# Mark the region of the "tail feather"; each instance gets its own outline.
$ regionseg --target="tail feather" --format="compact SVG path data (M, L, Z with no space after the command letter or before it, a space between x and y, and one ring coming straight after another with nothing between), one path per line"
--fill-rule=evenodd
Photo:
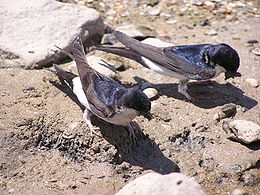
M99 74L92 68L90 66L87 61L86 56L84 49L83 44L80 38L78 36L73 42L71 50L71 52L69 52L60 48L56 46L58 48L64 53L74 60L76 62L78 73L80 77L81 78L82 78L86 75L90 73L94 73L97 75Z
M58 76L61 81L64 82L64 81L72 88L73 88L73 84L72 80L76 77L78 76L70 72L66 71L57 65L55 64L53 64L53 65L55 69L55 71L51 70L48 71L50 71Z
M132 50L128 48L124 47L110 47L100 46L96 46L95 49L98 50L117 55L128 58L129 59L137 61L137 62L142 64L142 60L141 55L140 55Z

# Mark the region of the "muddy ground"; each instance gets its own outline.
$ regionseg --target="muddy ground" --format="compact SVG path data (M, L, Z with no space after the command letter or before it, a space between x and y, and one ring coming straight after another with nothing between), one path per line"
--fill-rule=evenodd
M175 16L180 21L176 24L167 24L160 16L119 16L116 20L107 16L105 11L96 6L95 1L87 5L100 9L106 23L114 28L124 24L133 24L145 26L147 30L161 39L170 42L174 45L206 43L218 43L225 42L237 50L241 59L240 70L242 77L224 81L223 74L205 85L194 82L189 83L189 93L198 98L197 102L188 102L181 94L177 93L177 79L165 77L151 71L132 61L99 52L93 52L88 55L96 54L115 62L123 62L126 66L126 70L117 72L119 81L126 85L142 87L147 81L160 92L160 97L153 101L152 112L154 118L150 121L138 116L135 121L136 128L140 128L143 133L139 133L137 145L133 146L124 128L109 124L95 117L94 124L100 127L101 137L96 136L92 137L82 118L82 109L70 99L71 93L67 87L61 85L56 77L46 70L0 69L0 170L0 194L114 194L128 182L141 175L151 171L165 174L178 171L194 178L208 194L229 194L236 188L243 189L248 193L253 195L260 191L259 180L260 176L259 163L259 142L248 145L230 139L223 129L223 123L238 119L250 120L260 125L260 88L255 88L244 82L246 78L260 79L260 68L259 57L251 51L256 47L260 47L259 43L248 45L247 40L260 40L260 20L245 8L238 11L235 19L215 15L207 10L197 9L201 17L187 14ZM218 121L214 120L214 115L229 103L236 105L236 113L231 117ZM204 35L205 32L212 29L218 34L214 36ZM210 25L202 24L207 15ZM70 63L66 63L61 66L67 70Z

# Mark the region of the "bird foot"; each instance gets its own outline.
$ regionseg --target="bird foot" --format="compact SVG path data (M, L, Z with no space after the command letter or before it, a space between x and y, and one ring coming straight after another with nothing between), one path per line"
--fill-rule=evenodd
M101 135L94 130L100 130L100 128L98 127L96 127L92 125L92 126L91 128L88 124L88 126L90 130L90 135L92 138L93 134L99 137L101 137Z
M138 130L134 130L136 129L132 126L131 122L127 127L127 131L128 129L130 139L132 140L133 146L135 146L138 138L137 139L136 132L138 132Z
M83 118L86 122L86 123L90 130L90 134L92 138L93 134L98 135L96 136L100 137L102 136L95 131L96 130L100 130L100 128L98 127L93 126L91 122L91 116L93 115L90 111L89 112L86 108L83 114Z

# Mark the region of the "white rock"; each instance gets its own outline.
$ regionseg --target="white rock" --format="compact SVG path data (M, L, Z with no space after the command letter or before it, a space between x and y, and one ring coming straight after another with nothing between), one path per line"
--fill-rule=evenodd
M84 42L92 40L94 35L102 36L104 32L104 25L99 13L93 9L87 8L83 6L76 5L58 2L53 0L1 0L0 7L0 33L0 49L6 54L1 56L0 61L1 66L11 67L40 68L50 63L59 61L62 57L54 45L56 45L62 48L67 48L71 42L78 36L80 36Z
M78 128L79 124L78 122L75 122L69 125L69 129L72 131L74 131Z
M255 88L259 86L259 84L257 80L253 78L249 78L245 80L249 85L250 83L250 86L255 87Z
M116 72L114 71L116 71L114 67L113 66L113 65L106 63L102 58L95 56L87 56L87 60L90 66L97 71L102 74L109 77L114 78L116 77Z
M172 173L167 175L163 175L156 173L149 173L147 174L142 176L129 183L125 186L118 192L117 191L116 195L170 195L205 195L205 194L202 190L199 184L185 175L180 173Z
M260 48L256 48L251 51L255 54L255 55L260 56Z
M178 23L178 20L172 19L171 20L167 20L166 23L170 24L174 24Z
M214 36L218 34L217 31L213 30L208 30L210 31L206 31L204 34L211 36Z
M249 144L256 141L260 140L260 126L250 121L242 120L235 120L235 121L230 122L228 126L232 133L234 133L237 139L247 144Z
M126 26L121 26L116 28L115 30L118 31L122 32L131 37L145 37L145 36L139 29L138 31L138 27L134 25L124 25Z
M247 195L248 194L245 190L241 189L234 189L231 194L232 195Z
M166 42L160 40L156 38L148 38L140 42L147 44L159 47L164 47L173 46L173 44Z
M150 99L152 99L157 97L158 95L158 91L154 88L147 88L142 91L147 95L147 97Z
M159 9L152 7L149 6L149 8L148 6L146 10L148 14L154 16L158 16L160 13L160 9Z

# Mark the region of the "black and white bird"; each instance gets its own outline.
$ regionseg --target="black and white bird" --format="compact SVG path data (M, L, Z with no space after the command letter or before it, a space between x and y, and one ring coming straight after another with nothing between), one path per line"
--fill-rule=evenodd
M147 96L140 90L135 88L127 88L120 84L114 80L99 73L89 66L85 54L82 42L79 37L72 43L72 48L70 53L66 51L61 50L66 54L75 60L79 76L65 70L54 64L55 71L53 72L72 89L79 101L85 108L83 116L91 132L96 134L95 129L91 122L91 117L93 114L102 119L110 123L118 125L126 126L131 136L135 138L134 130L130 122L137 116L142 115L151 120L150 108L151 110L151 103Z
M194 99L187 93L187 84L190 79L195 80L207 80L216 77L221 73L225 73L225 79L237 76L242 76L237 71L239 67L240 61L238 53L233 48L226 44L213 45L212 44L189 45L165 47L157 47L142 43L136 39L132 38L121 32L115 31L114 33L116 37L125 47L115 47L97 46L95 49L125 57L136 61L146 67L158 73L171 77L177 78L181 81L178 86L178 92L186 96L187 99L192 100Z

